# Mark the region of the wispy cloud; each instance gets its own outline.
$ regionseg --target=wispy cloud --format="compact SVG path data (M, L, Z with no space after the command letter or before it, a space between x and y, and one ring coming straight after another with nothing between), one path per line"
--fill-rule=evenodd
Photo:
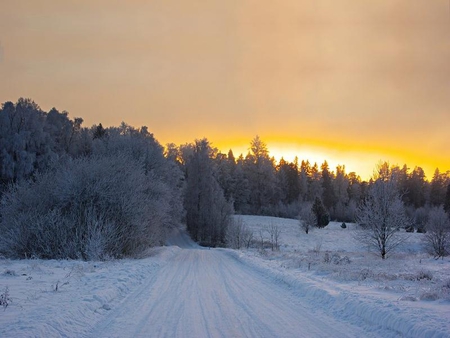
M219 146L228 147L250 139L258 133L267 142L316 145L340 151L371 151L376 154L373 164L386 154L402 154L402 158L390 161L409 161L414 165L428 161L430 166L450 167L447 155L450 144L448 135L450 96L450 39L448 1L394 0L369 1L287 0L280 2L269 0L221 1L135 0L129 2L94 0L88 2L47 0L3 0L5 10L0 11L0 28L4 51L0 50L0 58L3 62L0 101L13 100L22 95L30 96L45 108L55 106L85 118L86 125L101 122L105 125L117 125L123 120L133 125L148 125L162 143L170 142L183 143L205 135Z

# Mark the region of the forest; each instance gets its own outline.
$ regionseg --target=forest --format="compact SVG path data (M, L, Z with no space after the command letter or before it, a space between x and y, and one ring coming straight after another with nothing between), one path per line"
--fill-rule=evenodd
M120 126L104 128L101 123L85 128L82 118L70 118L68 112L53 108L46 113L33 100L21 98L16 103L6 102L1 105L0 114L0 255L17 258L71 258L88 260L139 255L149 247L163 244L168 233L174 228L184 224L194 240L204 245L215 246L226 246L226 236L231 214L265 215L289 218L305 218L313 212L313 226L324 227L331 220L354 223L361 205L370 197L371 188L379 181L388 180L394 185L409 221L407 231L425 232L431 210L441 208L450 214L450 171L442 172L437 168L431 178L427 178L422 168L392 165L387 162L378 163L370 180L365 182L354 172L347 173L344 164L331 169L325 160L323 164L311 163L306 159L290 162L283 160L275 161L263 140L256 135L249 143L248 154L221 153L205 138L181 145L169 144L162 146L145 126L137 128L123 122Z

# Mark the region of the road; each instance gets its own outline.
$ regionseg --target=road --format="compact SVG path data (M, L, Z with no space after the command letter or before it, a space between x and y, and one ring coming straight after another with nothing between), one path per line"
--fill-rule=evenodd
M302 304L300 299L293 294L287 286L263 275L236 259L227 250L199 248L184 237L180 237L178 243L185 248L171 258L170 262L161 268L158 273L123 300L122 304L117 304L93 330L90 336L95 337L318 337L353 337L368 336L361 329L331 318L310 304Z

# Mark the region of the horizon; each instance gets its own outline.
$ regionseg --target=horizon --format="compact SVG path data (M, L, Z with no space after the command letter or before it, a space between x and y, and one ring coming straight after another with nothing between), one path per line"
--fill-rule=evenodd
M422 168L426 176L425 180L430 182L436 169L443 173L450 173L450 168L445 168L428 166L417 163L398 162L392 161L395 157L380 154L379 158L372 162L375 157L368 153L356 150L351 150L327 149L323 146L319 145L297 144L291 142L269 141L257 134L229 142L218 143L206 135L188 140L178 142L168 139L162 141L154 131L146 125L137 126L124 121L115 125L108 125L100 121L96 123L89 122L87 123L84 117L76 114L74 115L64 109L58 107L44 108L31 98L26 98L35 102L45 113L54 108L61 112L67 112L69 118L73 120L76 117L81 117L83 121L82 127L89 128L102 124L103 128L110 128L119 127L122 122L136 128L146 127L160 145L167 149L167 144L174 144L178 146L192 143L199 139L206 138L214 149L215 147L221 154L226 154L231 150L236 159L241 155L245 158L250 151L250 143L257 135L266 144L270 158L274 158L278 165L282 157L287 162L294 162L297 157L299 166L303 160L309 162L312 167L315 163L320 167L325 161L328 163L330 171L335 172L337 166L344 166L346 175L353 172L364 181L368 182L374 175L377 165L385 162L391 166L397 166L401 168L406 164L409 174L416 167ZM347 154L347 162L338 156ZM18 101L8 100L15 104ZM365 161L361 160L362 157Z
M118 126L123 120L134 126L147 126L162 145L168 143L183 144L204 136L224 152L232 149L245 155L252 137L259 135L275 158L308 159L319 164L327 160L333 170L337 164L345 165L347 172L354 172L369 180L378 161L386 161L394 165L423 168L429 181L437 167L444 172L450 168L448 127L450 123L450 15L448 2L429 3L418 0L342 1L338 3L325 0L289 0L282 2L246 0L239 2L212 1L193 5L172 0L146 2L135 0L126 3L95 0L88 2L47 0L40 2L7 0L2 2L0 14L0 102L14 101L21 97L30 97L48 112L52 107L68 111L71 118L82 116L86 125Z

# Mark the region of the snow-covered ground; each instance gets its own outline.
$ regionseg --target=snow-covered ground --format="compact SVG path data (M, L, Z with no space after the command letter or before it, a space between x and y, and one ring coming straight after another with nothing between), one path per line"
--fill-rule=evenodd
M0 295L8 289L8 306L0 309L0 337L294 337L450 337L450 259L436 260L421 252L420 234L412 234L399 251L384 261L360 246L351 236L352 226L342 230L339 224L332 223L324 229L314 229L308 236L302 232L297 221L270 217L242 216L243 222L253 230L258 240L260 229L275 223L281 229L280 252L255 249L237 251L226 249L206 249L196 246L182 233L175 234L167 247L152 249L147 257L142 259L99 262L27 260L17 261L0 259Z
M245 225L253 231L256 242L260 241L260 229L267 229L272 225L277 225L281 231L279 240L280 250L273 252L269 249L261 250L245 250L239 253L240 259L265 271L270 270L272 275L289 284L298 296L327 310L337 318L346 318L355 323L364 322L396 332L401 336L422 337L450 337L450 257L437 260L424 252L422 238L424 234L414 233L399 233L406 238L404 243L393 252L388 259L384 260L372 250L371 252L354 239L355 224L346 224L348 228L341 228L341 223L332 222L324 229L313 229L308 235L303 231L296 220L256 216L239 216ZM269 237L266 232L265 239Z

